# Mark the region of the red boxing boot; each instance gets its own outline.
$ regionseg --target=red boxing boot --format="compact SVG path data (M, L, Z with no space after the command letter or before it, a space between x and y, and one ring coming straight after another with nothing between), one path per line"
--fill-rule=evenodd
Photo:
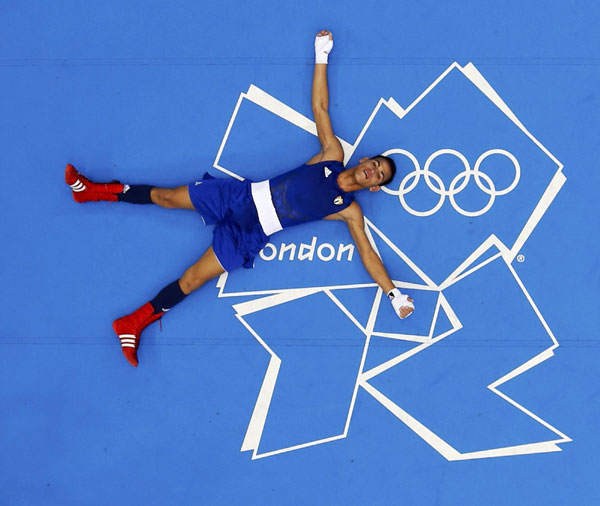
M138 367L137 351L141 333L146 326L155 321L161 318L164 312L154 313L154 309L150 302L144 305L132 313L118 319L113 322L113 329L117 335L121 343L123 353L131 365Z
M65 172L65 181L71 188L73 192L73 197L76 202L82 203L92 201L118 201L117 193L122 193L124 188L122 184L117 182L107 183L94 183L78 172L73 165L67 164Z

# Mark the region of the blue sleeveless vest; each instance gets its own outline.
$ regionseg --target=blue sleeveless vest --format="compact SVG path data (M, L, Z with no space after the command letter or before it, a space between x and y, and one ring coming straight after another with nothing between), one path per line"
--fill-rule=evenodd
M285 228L307 222L321 219L344 209L354 201L354 193L341 190L337 183L337 175L344 170L342 163L337 161L325 161L310 165L305 164L297 168L277 176L269 181L271 196L276 212L282 227Z

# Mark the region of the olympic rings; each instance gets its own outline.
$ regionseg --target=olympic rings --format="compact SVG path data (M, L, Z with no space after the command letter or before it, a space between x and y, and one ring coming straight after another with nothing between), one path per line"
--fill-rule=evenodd
M397 196L405 210L415 216L424 217L433 215L442 207L447 197L455 211L464 216L472 217L481 216L491 209L495 201L496 197L508 194L516 187L520 179L521 172L519 162L513 154L503 149L491 149L481 154L476 161L473 169L463 154L453 149L440 149L429 155L422 169L414 154L404 149L391 149L383 153L384 157L394 154L399 154L407 157L413 164L414 170L406 175L401 181L398 190L392 190L384 186L382 188L385 193ZM491 177L480 169L482 162L491 155L502 155L506 157L512 162L515 173L513 181L505 189L497 189ZM440 155L452 155L458 158L464 166L464 170L455 176L447 189L439 175L430 170L431 163ZM414 190L420 181L422 176L427 186L431 191L439 196L438 202L430 209L426 211L418 211L410 207L405 199L405 195ZM480 209L476 211L469 211L462 208L455 200L455 196L465 189L470 181L472 176L477 186L481 191L489 196L488 202Z

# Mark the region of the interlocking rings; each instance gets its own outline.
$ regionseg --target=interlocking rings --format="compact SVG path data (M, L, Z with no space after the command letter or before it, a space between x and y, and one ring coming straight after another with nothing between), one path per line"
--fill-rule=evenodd
M405 149L391 149L382 154L386 157L395 154L403 155L410 159L415 169L404 177L400 183L398 190L392 190L385 187L381 187L385 193L398 196L403 208L412 215L424 217L433 215L442 207L447 197L455 210L462 215L472 217L481 216L491 209L495 201L496 197L508 194L517 186L520 178L520 164L514 155L504 149L491 149L481 154L476 161L473 169L463 154L453 149L441 149L429 155L422 169L415 155ZM510 185L503 189L498 190L489 175L479 169L482 163L490 155L502 155L506 157L512 162L515 172L514 178ZM430 164L440 155L452 155L458 158L464 166L464 170L455 176L447 189L439 175L430 170ZM439 196L438 202L430 209L426 211L418 211L410 207L405 200L405 195L413 191L421 179L423 177L428 188ZM455 196L466 188L473 176L477 187L490 198L484 207L476 211L468 211L462 208L455 200Z

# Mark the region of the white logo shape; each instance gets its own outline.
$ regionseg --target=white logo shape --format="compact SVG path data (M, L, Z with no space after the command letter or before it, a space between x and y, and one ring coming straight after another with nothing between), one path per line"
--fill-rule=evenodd
M217 282L218 297L255 296L260 297L233 306L239 320L269 354L270 359L241 450L252 451L253 460L326 443L347 437L354 411L357 394L361 389L369 394L446 459L451 461L531 454L561 451L560 445L572 440L567 436L500 390L503 385L552 357L559 344L511 264L565 182L562 163L530 133L472 63L462 66L455 62L448 67L421 95L405 109L392 98L380 99L359 135L352 143L340 139L344 152L344 165L349 162L380 109L387 109L402 119L453 71L459 72L474 85L534 144L555 164L556 170L528 218L523 222L518 222L518 236L501 239L491 232L458 266L452 263L453 270L435 283L402 248L398 246L371 221L365 216L366 234L377 252L376 240L388 247L407 264L422 282L400 282L396 284L401 289L439 292L428 334L402 334L378 327L378 314L383 292L378 288L366 323L360 321L335 295L334 290L365 288L365 284L336 284L324 286L322 282L303 288L291 288L287 285L250 290L228 290L228 274L224 273ZM483 267L503 262L550 340L549 346L486 386L488 390L554 434L527 442L516 441L510 446L479 446L470 451L462 451L400 405L373 386L372 380L462 329L463 325L445 297L444 291L480 272ZM245 317L318 293L324 293L365 336L365 343L343 429L340 433L329 433L320 438L266 451L259 448L281 367L282 360L259 333L246 321ZM513 190L519 182L521 168L515 156L504 150L492 149L479 156L472 169L461 153L443 148L430 155L422 170L414 155L407 151L391 150L386 153L400 153L410 158L415 169L396 190L383 189L389 194L398 196L402 205L404 196L415 188L422 174L429 189L441 197L433 210L419 212L431 215L440 209L447 196L456 212L465 216L479 216L491 208L494 199ZM316 123L252 84L246 93L241 93L215 160L214 168L241 181L243 177L223 167L221 158L242 103L252 103L317 137ZM364 361L372 344L372 338L393 339L418 343L415 347L369 369ZM489 175L479 170L484 159L493 154L504 155L512 161L515 172L513 180L506 188L497 190ZM451 154L461 160L465 168L446 188L430 168L431 161L442 154ZM478 211L463 210L453 199L470 181L472 175L478 187L493 200ZM436 328L437 319L443 313L452 327L438 335ZM493 248L498 252L488 257Z
M324 170L325 176L326 178L333 172L327 167L325 167Z
M415 216L425 217L435 214L444 204L446 197L448 197L453 208L462 215L471 217L480 216L490 210L494 203L496 197L508 194L517 186L520 178L520 164L514 155L504 149L490 149L479 156L475 163L474 168L471 168L469 162L463 154L453 149L441 149L436 151L428 157L422 170L416 157L409 151L402 149L392 149L385 152L383 155L400 154L409 158L414 166L415 170L406 175L402 180L397 191L382 187L383 191L389 194L398 196L403 207L406 211ZM506 157L512 162L515 173L511 184L502 190L497 190L493 181L486 173L480 170L481 163L490 155L502 155ZM427 211L418 211L410 207L405 200L405 195L411 192L419 183L422 175L427 187L440 197L436 205ZM453 155L461 161L465 169L453 178L447 190L439 175L430 170L431 163L440 155ZM473 175L477 187L483 192L490 196L486 205L477 211L468 211L459 206L454 197L465 189L470 180Z
M338 205L342 205L343 203L343 198L340 196L339 196L334 199L334 204Z

